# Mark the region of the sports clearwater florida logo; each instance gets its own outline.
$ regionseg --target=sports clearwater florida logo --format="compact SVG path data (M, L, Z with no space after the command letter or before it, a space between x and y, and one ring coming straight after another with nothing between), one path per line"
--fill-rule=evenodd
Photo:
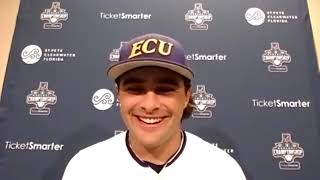
M59 23L59 21L66 21L68 18L68 14L65 9L60 8L60 2L52 2L52 5L50 9L45 9L44 12L41 13L40 19L44 21L47 21L47 23L44 23L43 26L44 29L61 29L62 27L62 23Z
M205 24L205 22L207 22L212 21L213 17L209 10L204 10L202 6L202 3L195 3L194 5L194 9L188 11L185 15L185 20L193 22L194 23L189 25L189 26L191 30L208 30L208 24Z
M30 94L28 96L27 94L26 102L27 104L31 104L35 105L35 107L31 107L29 111L29 114L32 115L49 115L50 113L50 108L45 107L50 104L51 105L52 105L56 104L57 100L57 96L56 96L54 91L48 89L48 82L40 82L39 86L37 90L32 90Z
M106 110L110 108L113 104L115 100L113 93L110 90L106 89L100 89L93 94L92 99L92 103L95 108L99 110Z
M265 50L264 54L262 56L263 62L267 63L271 63L272 64L268 66L268 71L271 72L286 72L288 71L288 67L283 63L289 63L291 62L291 58L290 54L287 53L287 51L280 49L279 44L278 42L271 42L271 47L269 50Z
M205 85L197 85L197 89L195 93L192 94L192 97L194 101L195 105L196 111L193 112L192 115L193 118L211 118L212 116L212 111L208 110L207 109L207 108L216 106L216 100L213 96L213 94L207 93L205 87Z
M245 14L245 18L249 24L254 25L252 26L257 26L262 25L265 21L265 14L261 9L257 8L251 8L247 10Z
M295 161L296 158L303 158L304 156L304 152L303 148L299 147L299 143L297 143L293 142L291 138L291 134L287 133L282 133L282 138L281 142L275 143L275 147L272 148L272 153L273 157L277 158L281 158L285 161L280 161L279 164L279 168L285 170L298 170L302 167L300 167L300 162Z
M27 64L34 64L36 63L41 59L42 55L42 51L40 47L36 45L30 45L26 47L25 47L21 53L21 57L23 62Z

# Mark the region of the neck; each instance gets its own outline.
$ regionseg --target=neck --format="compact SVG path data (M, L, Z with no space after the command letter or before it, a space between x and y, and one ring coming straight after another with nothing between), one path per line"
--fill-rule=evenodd
M177 131L170 139L157 146L153 147L148 147L138 142L129 134L129 140L130 146L132 150L138 158L142 161L147 161L156 164L161 165L166 163L178 150L182 142L181 133L181 131Z

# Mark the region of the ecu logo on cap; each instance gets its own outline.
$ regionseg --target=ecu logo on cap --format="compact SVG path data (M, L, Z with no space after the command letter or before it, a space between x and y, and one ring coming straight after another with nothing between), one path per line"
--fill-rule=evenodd
M145 39L132 44L132 47L130 55L128 58L129 59L130 59L143 54L148 54L159 53L160 55L167 56L171 54L172 49L173 45L172 43L161 40L159 39L151 38L149 39ZM154 44L154 46L149 46L152 44Z

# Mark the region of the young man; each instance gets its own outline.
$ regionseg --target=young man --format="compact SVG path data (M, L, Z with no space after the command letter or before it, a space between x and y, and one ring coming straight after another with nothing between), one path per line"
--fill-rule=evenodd
M147 34L138 37L124 44L121 48L119 62L108 68L107 75L115 81L120 107L121 116L127 128L127 131L109 139L89 147L79 152L69 163L64 173L63 180L87 180L118 179L123 180L128 179L147 180L158 179L167 180L178 179L245 180L244 174L237 162L233 159L228 154L196 136L181 129L181 122L191 114L193 102L191 98L191 80L194 74L186 62L184 50L180 44L172 38L157 34Z

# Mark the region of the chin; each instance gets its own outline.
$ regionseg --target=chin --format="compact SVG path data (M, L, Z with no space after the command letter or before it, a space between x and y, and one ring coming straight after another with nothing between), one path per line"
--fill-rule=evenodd
M163 134L158 131L159 132L146 132L142 130L140 130L137 135L136 137L138 141L143 144L143 145L152 147L159 146L162 142L164 138Z

